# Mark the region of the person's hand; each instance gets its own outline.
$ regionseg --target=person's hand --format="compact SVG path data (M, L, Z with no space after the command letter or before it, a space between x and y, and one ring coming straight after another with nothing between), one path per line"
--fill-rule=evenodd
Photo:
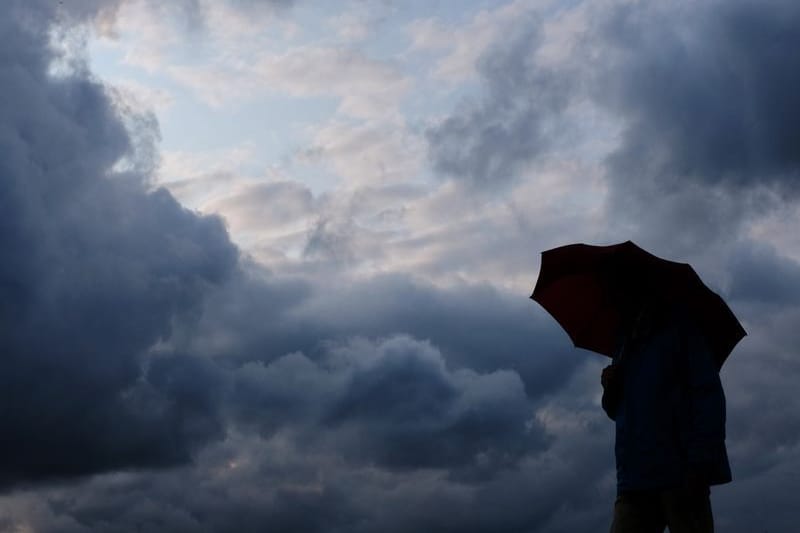
M619 371L618 365L612 364L603 369L601 376L601 383L604 388L601 403L603 408L608 415L612 420L616 420L616 414L622 393L622 377Z
M601 384L604 389L613 389L618 387L619 375L617 372L617 366L613 364L604 368L601 375Z

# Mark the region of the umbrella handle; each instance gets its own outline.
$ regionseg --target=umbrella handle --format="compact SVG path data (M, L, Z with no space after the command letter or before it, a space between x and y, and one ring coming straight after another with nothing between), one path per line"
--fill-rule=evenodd
M621 365L625 359L626 351L629 342L636 332L637 334L641 326L642 319L646 310L646 303L642 301L637 314L630 329L624 334L621 345L612 359L612 364L617 365Z
M625 350L627 346L627 334L619 349L615 354L615 355L612 359L612 364L616 366L621 366L624 357Z

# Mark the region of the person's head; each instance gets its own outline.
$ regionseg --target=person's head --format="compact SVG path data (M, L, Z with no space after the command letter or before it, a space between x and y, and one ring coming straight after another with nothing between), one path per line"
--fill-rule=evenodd
M646 297L640 297L633 301L629 309L626 326L629 336L640 340L647 337L658 328L663 325L670 312L670 305L666 299L661 297L656 292L648 294Z

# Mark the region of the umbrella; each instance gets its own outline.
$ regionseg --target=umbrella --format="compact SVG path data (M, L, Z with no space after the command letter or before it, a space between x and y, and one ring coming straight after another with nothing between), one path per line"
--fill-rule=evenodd
M721 297L706 286L690 265L666 260L649 253L630 241L608 246L597 246L582 244L571 244L542 252L540 273L531 298L544 307L564 329L576 346L613 357L617 341L626 326L627 317L645 301L655 301L662 306L676 305L696 323L708 342L719 368L735 346L746 334L736 317Z

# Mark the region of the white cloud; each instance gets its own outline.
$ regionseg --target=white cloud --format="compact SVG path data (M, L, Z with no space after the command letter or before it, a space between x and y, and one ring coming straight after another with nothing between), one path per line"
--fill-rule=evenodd
M175 80L191 89L207 104L218 107L234 102L241 105L242 99L251 99L265 93L280 93L299 98L333 97L339 101L339 114L359 118L399 116L399 105L410 86L410 81L396 65L370 58L357 49L311 45L292 48L282 53L264 52L247 63L217 59L210 63L198 66L178 65L170 66L167 70Z
M181 36L176 29L176 16L179 16L180 7L176 4L158 4L149 0L129 0L122 3L114 13L99 19L95 27L100 39L100 44L122 51L124 63L141 68L151 73L159 70L165 63L168 52L181 44Z
M256 147L251 141L239 145L209 150L198 151L176 150L163 152L162 163L159 173L159 184L169 184L188 179L203 177L213 173L236 172L245 164L253 158Z
M551 0L540 2L525 0L517 0L492 10L484 10L479 12L466 24L460 26L446 25L436 19L420 19L409 25L408 32L412 42L412 50L432 50L444 54L438 60L433 73L434 78L457 84L468 80L477 76L476 66L478 59L498 40L508 35L510 30L516 28L530 20L531 15L545 9Z
M336 120L320 127L313 134L312 147L309 151L312 159L331 166L333 171L344 178L343 186L349 187L389 185L395 183L418 181L425 162L425 143L420 137L409 132L404 123L387 121L354 123Z
M476 196L455 182L447 183L419 201L407 206L404 219L406 231L387 248L387 268L397 271L410 272L441 285L449 285L462 282L485 282L523 293L530 290L536 275L540 251L571 241L595 242L606 238L607 226L604 212L605 190L600 167L564 160L555 160L528 169L529 176L504 197Z
M327 23L337 35L341 41L348 43L355 43L366 39L380 32L388 21L400 12L401 6L390 0L377 1L351 0L341 9L339 14L329 19Z
M311 96L334 95L341 99L340 112L347 115L363 118L396 114L399 101L409 88L409 82L396 65L370 58L359 50L339 47L306 46L294 48L283 54L265 56L254 66L254 72L265 87L282 90L294 96Z
M175 101L175 96L166 88L147 85L138 80L130 79L114 79L109 80L115 89L119 91L129 104L133 105L135 108L152 111L157 114L165 112L172 106Z

